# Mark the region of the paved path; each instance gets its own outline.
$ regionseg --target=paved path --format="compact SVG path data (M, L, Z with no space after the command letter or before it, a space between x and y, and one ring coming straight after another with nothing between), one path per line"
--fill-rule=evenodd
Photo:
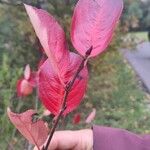
M141 79L149 92L150 92L150 44L149 42L145 42L137 46L137 50L131 51L125 50L124 53L125 58L127 59L137 73L137 74Z

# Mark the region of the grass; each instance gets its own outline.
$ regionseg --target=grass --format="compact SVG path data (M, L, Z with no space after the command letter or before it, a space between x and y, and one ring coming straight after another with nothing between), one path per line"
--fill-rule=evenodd
M132 33L128 33L133 35L141 41L148 41L148 35L147 34L149 33L145 32L130 32Z
M137 45L143 43L144 42L148 42L148 32L130 32L128 33L124 36L122 38L122 42L123 40L122 45L121 47L124 48L135 50Z
M149 110L145 107L145 103L147 99L146 94L146 93L142 91L139 87L138 81L136 78L135 74L132 69L118 52L119 51L111 51L113 52L107 53L104 57L103 62L101 65L101 73L99 77L97 75L97 82L94 83L98 83L97 89L97 90L94 91L98 93L97 98L101 102L100 109L98 106L98 114L97 118L96 123L115 127L124 128L132 131L139 132L147 132L150 121L146 121L150 116ZM98 87L104 87L100 85L103 80L103 84L105 88L102 88L103 92L101 94L101 90ZM92 91L91 96L94 96L94 93ZM97 104L97 102L94 103ZM94 69L93 72L94 74Z

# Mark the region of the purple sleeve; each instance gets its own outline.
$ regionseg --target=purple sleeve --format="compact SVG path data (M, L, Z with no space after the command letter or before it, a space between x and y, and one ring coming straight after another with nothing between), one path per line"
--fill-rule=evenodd
M111 128L107 127L93 126L93 130L94 148L92 149L97 150L150 150L150 135L144 136L139 136L137 135L122 129Z

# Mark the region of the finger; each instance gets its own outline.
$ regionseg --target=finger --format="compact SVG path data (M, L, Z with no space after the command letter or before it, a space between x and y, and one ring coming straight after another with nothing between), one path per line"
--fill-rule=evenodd
M52 138L52 139L48 148L48 150L70 150L68 149L75 150L84 149L88 150L92 150L93 148L93 133L91 129L83 129L85 130L73 131L61 131L55 132L53 137ZM38 150L36 147L34 150ZM46 141L45 144L47 143Z
M55 150L59 149L59 150L74 149L72 148L76 147L77 143L77 137L74 131L58 131L56 132L55 132L50 143L50 144L48 148L48 150ZM36 148L35 146L33 150L38 150L37 146ZM46 141L44 145L46 145L47 141ZM43 145L41 148L42 150Z
M49 150L54 150L58 149L61 150L72 149L76 146L77 142L77 139L74 133L74 131L58 131L60 132L55 132L51 142L49 146Z

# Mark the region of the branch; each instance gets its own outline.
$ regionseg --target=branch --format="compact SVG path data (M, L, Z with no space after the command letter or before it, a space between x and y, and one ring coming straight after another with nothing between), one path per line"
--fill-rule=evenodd
M42 148L42 150L48 150L48 147L50 143L52 138L57 126L60 119L62 115L66 109L67 107L66 105L67 99L72 87L73 87L73 85L77 77L84 67L86 62L87 62L89 55L90 55L93 48L92 46L88 49L90 50L87 50L86 54L81 63L78 69L77 70L77 71L72 80L67 84L65 88L65 92L63 102L62 107L58 115L54 124L54 125L51 130L50 135L47 142L45 147Z
M68 6L70 4L70 0L65 0L65 4Z

